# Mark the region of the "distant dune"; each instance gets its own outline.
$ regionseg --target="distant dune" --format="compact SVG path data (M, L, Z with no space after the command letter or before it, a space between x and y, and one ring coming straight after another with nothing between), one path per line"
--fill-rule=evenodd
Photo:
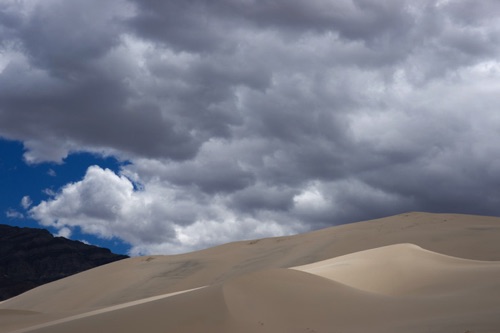
M299 235L231 243L201 251L181 255L140 257L127 259L106 265L36 288L0 304L0 332L31 332L35 333L84 332L184 332L223 333L236 332L379 333L423 332L428 333L477 333L500 332L500 218L468 215L409 213L386 218L333 227Z

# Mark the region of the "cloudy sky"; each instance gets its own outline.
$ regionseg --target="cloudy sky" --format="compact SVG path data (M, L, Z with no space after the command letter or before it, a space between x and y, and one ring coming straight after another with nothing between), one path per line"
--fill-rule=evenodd
M138 254L184 252L236 240L297 233L329 226L411 211L449 212L500 215L500 1L494 0L136 0L0 0L0 160L3 224L44 226L58 234Z

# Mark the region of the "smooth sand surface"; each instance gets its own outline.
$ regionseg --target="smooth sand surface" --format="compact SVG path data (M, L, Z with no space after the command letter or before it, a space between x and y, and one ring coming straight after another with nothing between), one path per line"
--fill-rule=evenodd
M0 332L124 332L430 332L479 333L500 331L500 261L500 218L446 214L409 213L381 219L334 227L294 236L231 243L205 250L181 255L132 258L93 269L37 288L0 304Z
M496 283L495 279L500 277L499 262L468 260L444 255L429 251L412 244L397 244L363 251L293 268L327 278L364 291L394 296L409 295L434 296L466 290L471 285L485 286L492 282Z

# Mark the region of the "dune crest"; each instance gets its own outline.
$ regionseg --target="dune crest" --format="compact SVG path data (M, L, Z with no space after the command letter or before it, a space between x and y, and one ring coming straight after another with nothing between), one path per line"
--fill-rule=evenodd
M388 295L419 295L428 294L437 295L449 292L459 292L465 290L469 286L477 284L482 286L500 276L500 262L477 261L449 256L426 250L414 244L398 244L362 251L293 268L330 279L361 290Z

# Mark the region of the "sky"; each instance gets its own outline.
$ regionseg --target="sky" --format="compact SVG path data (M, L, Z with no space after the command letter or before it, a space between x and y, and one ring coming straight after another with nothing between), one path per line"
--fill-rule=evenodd
M494 0L192 0L0 0L0 223L48 228L54 234L111 248L115 252L137 255L182 253L237 240L286 235L411 211L446 212L500 216L500 1Z

